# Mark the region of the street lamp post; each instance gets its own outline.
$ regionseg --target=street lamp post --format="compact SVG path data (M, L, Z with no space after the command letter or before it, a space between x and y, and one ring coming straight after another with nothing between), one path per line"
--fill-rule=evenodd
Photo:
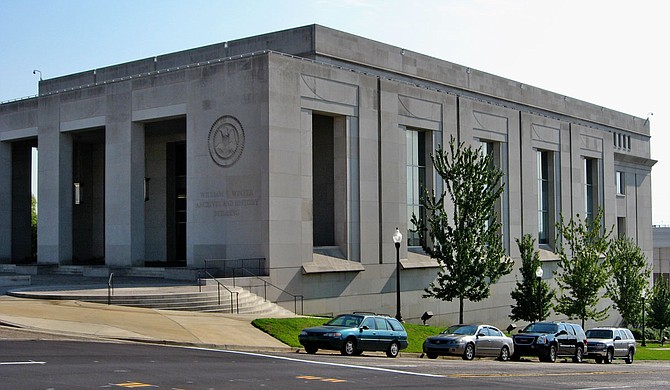
M642 341L641 346L645 346L646 348L646 342L645 321L645 304L646 292L644 289L641 296L642 298Z
M537 292L538 314L538 322L542 321L542 304L541 287L541 283L543 274L543 270L540 264L536 269L535 273L537 281Z
M395 232L393 235L393 241L395 245L396 251L396 313L395 317L398 321L402 321L401 309L400 286L400 267L399 254L400 244L402 240L402 235L396 226Z

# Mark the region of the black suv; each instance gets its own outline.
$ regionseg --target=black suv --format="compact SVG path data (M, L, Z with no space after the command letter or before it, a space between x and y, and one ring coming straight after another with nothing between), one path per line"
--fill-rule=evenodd
M557 357L562 356L572 357L573 362L580 363L587 352L587 339L585 333L580 325L562 322L537 322L530 324L519 333L513 336L514 346L514 352L511 358L513 360L518 360L523 356L538 356L541 361L548 362L555 362Z

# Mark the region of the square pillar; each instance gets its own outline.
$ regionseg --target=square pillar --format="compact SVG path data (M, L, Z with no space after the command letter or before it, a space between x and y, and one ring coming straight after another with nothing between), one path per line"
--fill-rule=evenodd
M144 207L145 145L144 126L140 123L131 122L130 92L111 95L108 98L108 106L111 111L107 117L105 137L105 263L109 266L143 266L145 245L144 230Z
M0 198L5 201L0 202L0 237L11 237L12 233L11 220L12 195L11 190L12 167L11 162L11 143L7 142L0 142ZM11 260L11 240L4 239L0 241L0 263L9 263Z

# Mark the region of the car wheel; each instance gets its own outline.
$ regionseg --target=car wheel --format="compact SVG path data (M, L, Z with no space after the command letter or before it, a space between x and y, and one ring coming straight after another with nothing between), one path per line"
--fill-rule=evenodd
M318 350L318 348L314 346L305 346L305 349L306 353L311 354L315 354Z
M634 351L631 349L629 349L627 357L625 358L625 362L628 364L632 364L634 359Z
M504 361L508 361L510 358L509 348L507 346L503 346L501 349L499 357L499 360Z
M351 338L350 338L346 340L345 341L340 351L342 355L349 356L353 356L356 351L356 343L355 339Z
M399 347L398 343L394 341L395 342L391 342L386 352L387 357L394 358L398 356L399 352Z
M475 355L475 348L473 344L471 343L467 343L469 344L466 344L464 352L462 358L464 360L473 360L473 359Z
M607 364L611 364L613 360L613 351L612 349L608 349L604 358L604 363Z
M557 355L557 349L556 345L551 345L549 349L544 357L543 361L548 362L554 363L556 361Z
M437 359L438 355L437 353L426 353L426 356L430 359Z
M598 365L599 364L603 362L603 358L598 356L599 357L595 357L595 361Z
M574 363L581 363L583 360L583 347L579 346L578 346L575 354L572 359Z

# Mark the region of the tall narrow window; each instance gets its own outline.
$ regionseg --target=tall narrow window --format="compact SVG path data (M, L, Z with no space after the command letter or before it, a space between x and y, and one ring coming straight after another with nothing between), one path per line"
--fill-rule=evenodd
M592 221L597 210L598 201L597 190L597 179L598 175L597 160L589 158L584 158L584 188L585 210L586 218L588 221Z
M551 236L551 225L549 212L550 198L550 181L549 158L549 153L546 151L537 150L537 157L538 201L538 240L539 244L548 244Z
M616 181L617 195L625 195L625 179L624 172L618 171L616 173Z
M411 219L413 214L420 218L425 220L425 212L424 208L421 204L421 199L426 183L426 133L422 131L408 130L406 134L407 162L407 213L408 227L412 227ZM407 235L407 246L420 246L421 244L417 233L409 231Z

